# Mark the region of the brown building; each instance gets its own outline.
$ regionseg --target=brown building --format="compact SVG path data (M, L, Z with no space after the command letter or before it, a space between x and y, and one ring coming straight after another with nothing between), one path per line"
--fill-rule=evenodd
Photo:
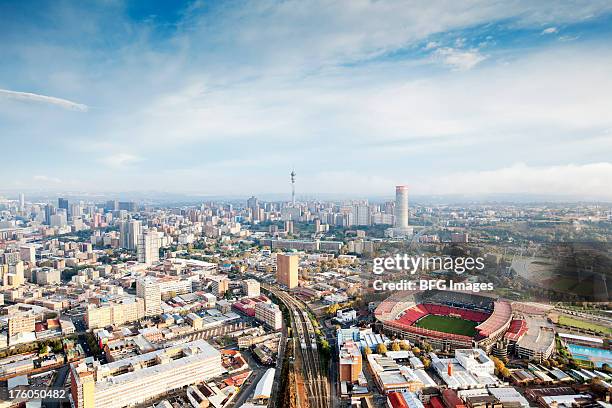
M299 256L289 254L285 255L281 254L277 254L276 263L277 261L277 282L285 286L290 289L294 288L298 286L298 272Z
M344 381L352 383L356 383L362 370L362 355L359 347L354 341L346 341L343 345L339 353L339 381Z

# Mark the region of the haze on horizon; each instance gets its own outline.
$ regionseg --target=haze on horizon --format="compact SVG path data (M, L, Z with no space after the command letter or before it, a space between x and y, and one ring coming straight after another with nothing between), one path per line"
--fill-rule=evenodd
M457 2L365 1L292 1L162 2L43 3L10 1L0 4L0 45L3 57L0 67L0 136L4 153L0 174L2 191L164 191L170 193L220 195L287 194L291 168L297 171L298 193L353 194L358 196L391 195L395 184L408 184L414 194L518 194L555 195L610 199L612 174L612 47L612 3L607 1L579 2Z

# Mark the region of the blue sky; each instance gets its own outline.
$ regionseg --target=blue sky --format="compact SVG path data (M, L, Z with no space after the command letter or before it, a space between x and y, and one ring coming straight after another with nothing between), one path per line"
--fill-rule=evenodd
M293 167L298 174L298 190L303 193L388 194L394 184L408 184L417 194L502 193L570 194L587 197L611 198L612 162L612 5L609 1L573 2L494 1L438 2L384 1L256 1L128 2L63 2L5 1L0 4L0 133L4 153L0 189L101 192L154 190L182 193L223 194L280 193L288 190L288 175Z

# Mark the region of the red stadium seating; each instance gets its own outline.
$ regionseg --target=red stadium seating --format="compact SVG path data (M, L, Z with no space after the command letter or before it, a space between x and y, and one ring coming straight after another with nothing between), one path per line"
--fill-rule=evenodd
M503 301L494 302L494 310L488 319L475 328L481 337L486 338L497 332L509 323L512 317L512 309L510 303Z

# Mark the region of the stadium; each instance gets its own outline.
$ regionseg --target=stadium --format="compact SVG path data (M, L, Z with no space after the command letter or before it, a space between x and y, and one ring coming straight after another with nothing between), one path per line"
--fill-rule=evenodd
M425 341L437 349L450 351L459 348L480 347L489 353L497 340L501 339L509 327L512 320L512 308L510 303L485 296L468 293L437 290L394 294L379 305L375 311L376 318L382 325L384 330L387 334L417 342Z

